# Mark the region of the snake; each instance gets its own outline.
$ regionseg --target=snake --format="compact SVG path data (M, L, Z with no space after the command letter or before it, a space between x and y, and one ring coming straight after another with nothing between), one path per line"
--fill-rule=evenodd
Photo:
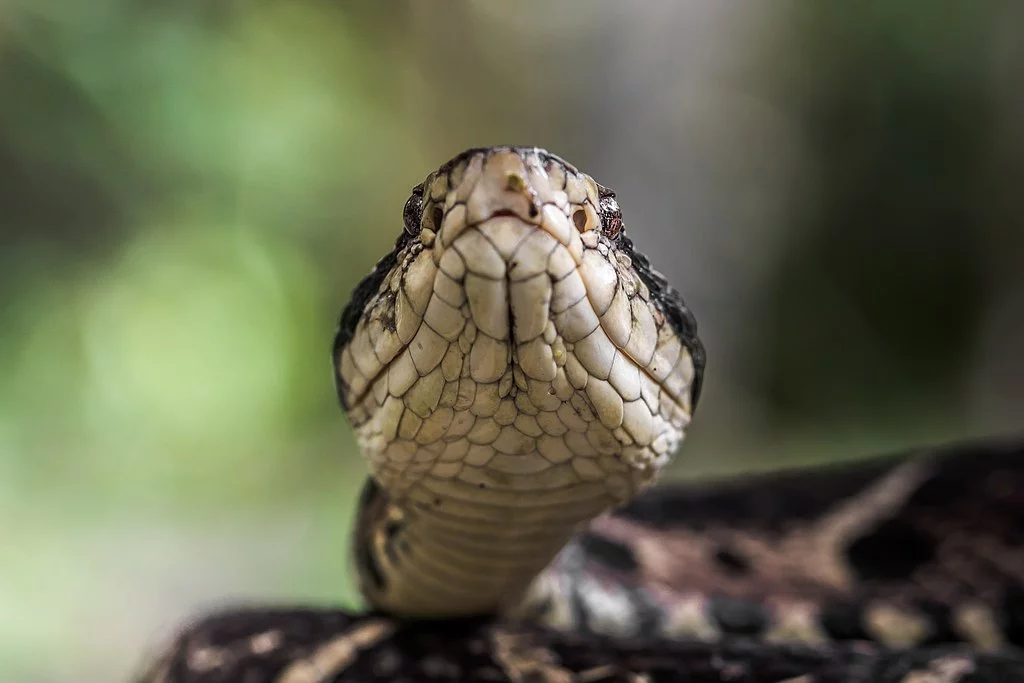
M693 314L678 291L631 239L616 194L557 155L536 147L471 148L441 165L410 191L395 245L356 286L342 312L331 349L334 383L368 471L358 498L350 541L352 572L369 613L354 616L343 610L245 608L210 616L185 630L138 680L147 683L366 680L652 681L656 680L779 681L891 680L912 683L1024 680L1024 437L921 447L896 454L706 480L667 483L660 478L680 450L701 395L708 358ZM425 628L400 637L396 624L453 624L478 618L497 619L492 636ZM503 625L540 628L529 643ZM559 643L547 632L583 638Z
M1024 645L1024 491L1019 450L1011 446L980 460L975 451L878 460L806 473L775 473L714 487L652 487L680 447L700 397L707 359L694 316L679 293L630 239L616 194L558 156L538 147L471 148L446 162L414 187L403 209L404 226L391 251L359 282L341 316L333 347L336 389L370 471L358 503L351 553L360 592L372 609L405 619L442 619L484 614L531 620L563 630L621 636L713 639L738 636L811 644L859 638L898 646L954 641L991 649ZM1004 508L979 517L978 500Z
M635 250L625 233L615 194L554 155L535 149L500 148L468 151L445 164L414 189L404 209L405 226L394 248L356 289L342 316L334 347L338 393L372 473L361 498L353 551L361 591L373 607L406 617L447 617L513 610L535 601L530 584L585 522L629 500L659 474L682 439L700 391L704 357L693 317L674 288Z

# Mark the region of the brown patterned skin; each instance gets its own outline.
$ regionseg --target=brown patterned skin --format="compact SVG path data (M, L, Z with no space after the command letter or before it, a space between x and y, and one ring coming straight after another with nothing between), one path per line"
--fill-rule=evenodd
M966 444L846 465L768 473L729 481L657 487L615 513L597 520L561 556L551 572L559 576L558 605L547 608L569 616L563 627L632 636L719 639L730 636L749 636L777 642L875 641L895 648L961 642L989 651L1024 646L1024 450L1019 439ZM595 618L602 610L614 613L612 620Z
M327 608L239 608L210 615L185 631L136 679L138 683L331 683L351 682L468 683L731 683L1011 683L1024 680L1024 658L1010 653L980 653L953 646L891 650L867 644L847 643L812 648L733 639L715 643L643 639L615 640L557 632L528 625L497 624L478 620L430 624L402 624L376 616L355 615Z

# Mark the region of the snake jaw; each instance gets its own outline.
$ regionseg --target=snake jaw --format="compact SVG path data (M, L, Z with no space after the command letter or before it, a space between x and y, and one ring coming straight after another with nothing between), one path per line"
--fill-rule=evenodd
M614 194L557 157L538 149L498 148L461 155L417 185L404 211L406 227L395 248L359 288L344 316L335 351L339 391L375 480L404 523L377 533L369 547L382 588L369 596L377 607L419 616L477 613L508 604L558 551L580 523L633 496L652 481L675 450L689 421L702 355L691 329L681 335L675 323L691 321L680 300L625 238ZM378 514L363 525L385 530L386 519ZM513 543L521 552L499 553L500 543ZM461 551L446 541L459 528Z

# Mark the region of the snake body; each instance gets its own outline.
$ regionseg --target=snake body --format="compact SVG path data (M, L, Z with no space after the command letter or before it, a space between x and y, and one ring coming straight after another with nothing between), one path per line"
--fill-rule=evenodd
M659 485L623 507L596 520L572 541L546 576L556 587L547 593L553 606L543 615L547 622L563 629L647 640L753 638L767 642L821 646L847 641L867 641L898 649L957 643L992 652L1024 647L1024 449L1018 439L944 446L826 467L798 468L712 482ZM564 615L559 622L547 617L556 611Z

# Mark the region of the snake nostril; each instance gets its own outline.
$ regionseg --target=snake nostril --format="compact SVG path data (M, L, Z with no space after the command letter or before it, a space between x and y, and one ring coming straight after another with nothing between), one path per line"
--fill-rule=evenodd
M443 222L444 212L442 207L438 205L434 207L431 216L433 224L433 229L436 231L440 231L442 220Z

